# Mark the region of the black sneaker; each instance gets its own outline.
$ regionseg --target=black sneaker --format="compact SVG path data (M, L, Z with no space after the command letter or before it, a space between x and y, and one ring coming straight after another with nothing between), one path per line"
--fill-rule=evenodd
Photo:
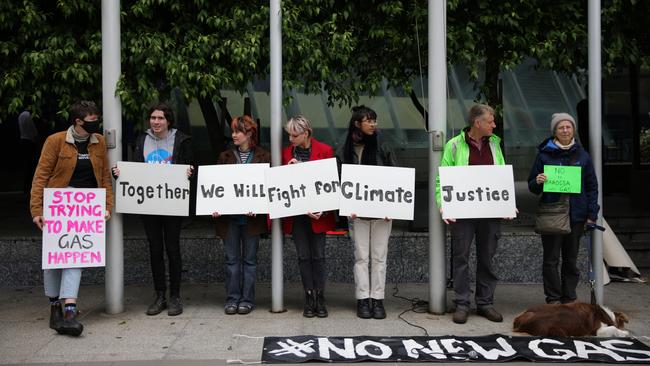
M238 308L236 303L232 303L230 304L226 304L224 310L226 315L232 315L237 314Z
M165 309L167 308L167 303L164 292L159 292L156 294L156 298L154 301L148 308L146 312L147 315L156 315L160 313Z
M357 302L357 315L359 318L368 319L372 318L372 314L370 305L370 301L369 297L364 299L358 299Z
M245 315L251 313L254 307L250 304L239 304L238 308L237 309L237 313L241 315Z
M381 299L371 299L372 307L372 317L375 319L382 319L386 318L386 313L383 304L383 300Z
M175 316L180 315L183 311L183 309L180 297L176 296L172 297L170 297L168 308L168 316Z

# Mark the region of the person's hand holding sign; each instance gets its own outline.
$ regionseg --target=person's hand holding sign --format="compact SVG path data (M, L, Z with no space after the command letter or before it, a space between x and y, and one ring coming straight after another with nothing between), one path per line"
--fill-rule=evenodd
M452 223L454 223L457 221L454 219L449 218L447 219L443 219L444 223L448 225ZM439 210L442 217L443 211L441 207L440 210Z
M536 176L536 183L538 184L542 184L547 181L547 176L543 173L541 173Z
M41 216L35 216L33 219L34 224L41 230L42 230L43 222L43 217Z
M318 212L312 213L313 212L308 212L307 215L311 218L315 220L317 220L321 217L323 213L322 212Z
M505 217L504 219L508 220L512 220L516 217ZM517 208L515 208L515 214L518 214L519 212Z

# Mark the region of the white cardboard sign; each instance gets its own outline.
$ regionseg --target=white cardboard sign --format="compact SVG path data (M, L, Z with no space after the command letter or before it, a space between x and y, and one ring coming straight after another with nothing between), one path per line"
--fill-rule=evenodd
M254 164L234 164L199 166L198 171L198 177L196 211L196 215L211 215L214 211L223 214L245 214L249 212L259 214L268 213L268 202L266 198L267 193L265 187L265 171L269 169L269 163L256 163Z
M120 175L115 183L116 212L123 213L160 215L179 216L189 216L190 191L190 183L186 173L190 165L172 164L156 164L129 162L118 162L117 165L120 171Z
M341 178L341 193L339 215L348 216L353 213L359 217L374 218L383 218L413 220L414 212L415 188L415 169L411 168L372 166L352 164L343 164Z
M475 165L471 166L439 167L442 214L443 219L484 218L497 218L516 217L516 206L512 165Z
M105 189L45 188L43 199L43 222L42 269L98 267L105 266L105 213L106 193Z
M339 183L336 159L331 158L275 167L265 171L265 176L269 209L269 215L271 219L300 215L310 212L318 212L334 210L338 209L339 201Z

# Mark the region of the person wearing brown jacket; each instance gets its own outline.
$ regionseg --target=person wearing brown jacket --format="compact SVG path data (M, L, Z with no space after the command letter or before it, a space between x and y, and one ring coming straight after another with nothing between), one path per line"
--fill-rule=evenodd
M83 101L71 105L70 114L71 126L66 130L49 136L44 145L32 182L30 208L34 223L42 230L43 222L43 200L44 188L106 188L106 208L105 219L108 220L113 206L113 192L105 141L100 132L99 110L94 102ZM44 281L45 295L49 297L51 310L49 327L61 334L77 336L83 332L83 326L77 319L78 312L76 305L82 272L80 268L69 268L65 269L44 269Z
M223 239L226 259L226 290L227 296L224 310L226 314L248 314L255 308L255 290L257 257L260 235L268 232L267 215L257 215L251 212L245 215L234 215L222 216L216 211L212 215L216 220L217 235ZM270 155L267 151L258 145L258 138L257 125L249 115L233 118L231 125L232 135L234 147L219 154L218 164L270 163Z

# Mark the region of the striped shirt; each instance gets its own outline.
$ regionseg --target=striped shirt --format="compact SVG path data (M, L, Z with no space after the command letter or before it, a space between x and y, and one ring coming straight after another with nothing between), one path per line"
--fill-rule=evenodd
M250 162L248 161L250 157L252 150L253 149L250 149L246 151L241 151L238 147L237 152L239 156L240 160L240 162L243 164Z

